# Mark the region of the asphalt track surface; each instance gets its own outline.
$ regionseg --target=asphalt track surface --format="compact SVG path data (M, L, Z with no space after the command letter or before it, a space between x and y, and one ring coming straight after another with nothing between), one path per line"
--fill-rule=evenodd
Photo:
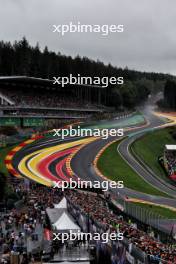
M124 159L139 175L153 186L162 191L175 198L176 196L176 189L172 186L162 181L152 172L152 174L139 164L139 163L130 153L128 149L131 143L136 139L140 137L146 133L146 131L153 129L153 128L162 126L165 122L147 111L148 113L144 112L145 118L149 121L149 125L145 128L136 128L133 132L129 131L125 133L128 139L123 140L118 151ZM96 180L102 180L96 173L93 166L93 162L95 157L102 147L115 138L110 138L106 141L101 140L93 142L82 148L72 160L71 164L74 171L78 177L93 181ZM121 195L151 202L153 203L176 207L175 199L173 199L145 194L141 192L134 191L126 188L116 190L114 189L112 190L115 194L120 193Z
M14 167L19 174L25 177L52 188L54 181L60 181L58 180L67 181L71 178L65 167L65 159L78 147L82 144L88 143L96 139L92 138L82 138L84 139L76 138L68 138L64 140L60 140L59 138L47 139L46 138L36 142L25 147L20 151L16 153L12 161ZM52 165L55 163L55 166Z
M62 140L56 137L52 139L48 138L41 139L23 148L16 153L12 161L14 168L24 177L26 177L45 185L53 186L51 182L61 180L68 181L71 177L78 178L89 181L104 181L96 172L93 165L93 162L98 152L108 143L114 140L116 137L109 137L106 141L105 139L85 138L69 138ZM124 132L128 137L120 143L119 151L122 156L137 173L147 181L160 190L176 198L176 190L171 186L166 183L162 182L153 174L140 165L131 155L128 150L129 146L133 141L135 139L144 134L147 130L164 124L164 121L157 117L147 112L145 114L148 121L150 122L147 128L141 127L133 127L133 131ZM114 194L119 194L126 197L130 197L152 202L158 204L176 207L175 199L168 198L150 195L135 191L127 188L121 189L113 189ZM71 161L71 167L74 173L74 176L70 175L66 165L66 161L73 152L78 151L73 157ZM83 148L79 149L80 145ZM116 120L117 123L121 121Z

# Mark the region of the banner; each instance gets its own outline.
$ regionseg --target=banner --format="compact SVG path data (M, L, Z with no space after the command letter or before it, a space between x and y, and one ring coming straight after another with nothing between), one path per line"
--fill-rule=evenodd
M44 125L44 119L42 118L23 118L23 126L26 127L40 127Z
M20 118L14 117L1 117L0 120L0 126L20 126Z

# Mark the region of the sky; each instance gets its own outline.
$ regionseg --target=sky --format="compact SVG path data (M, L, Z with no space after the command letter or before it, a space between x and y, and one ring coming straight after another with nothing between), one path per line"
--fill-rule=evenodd
M47 45L49 49L66 55L77 56L75 55L85 56L95 60L99 60L113 65L119 67L129 67L127 68L143 71L150 71L168 73L176 75L176 1L174 0L80 0L0 0L0 40L9 41L13 42L21 39L24 35L33 46L38 42L42 50ZM65 24L69 24L69 22L94 25L99 24L116 25L120 24L124 25L124 33L112 33L107 36L103 36L98 33L68 33L63 36L57 33L53 33L53 25Z

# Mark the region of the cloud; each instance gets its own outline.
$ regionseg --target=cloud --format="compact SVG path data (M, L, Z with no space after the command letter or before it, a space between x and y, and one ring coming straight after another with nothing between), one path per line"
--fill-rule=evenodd
M158 0L149 1L147 0L126 0L122 1L116 0L74 0L32 0L28 1L22 0L0 0L1 7L0 12L0 39L13 41L17 39L21 39L24 35L34 46L37 41L42 48L46 45L52 50L59 51L65 54L74 56L78 54L92 58L101 60L107 63L111 63L116 66L124 67L127 66L134 69L150 71L168 72L176 74L175 62L176 30L175 26L176 22L176 1ZM94 34L90 33L84 34L68 34L62 37L57 34L52 33L52 24L67 24L71 21L76 23L79 21L83 24L124 24L125 30L123 34L112 34L107 37L103 37L99 34Z

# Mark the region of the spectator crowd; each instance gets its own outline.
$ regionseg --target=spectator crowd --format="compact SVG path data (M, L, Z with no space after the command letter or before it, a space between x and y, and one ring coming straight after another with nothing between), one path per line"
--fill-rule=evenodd
M117 230L124 234L124 237L128 239L128 241L144 252L153 259L160 260L167 264L176 263L176 246L171 244L165 244L159 241L154 237L145 232L137 227L135 223L132 223L130 219L129 220L125 219L120 215L115 214L112 210L110 210L107 202L98 196L93 196L90 194L83 192L73 192L73 191L69 193L69 198L72 202L74 204L78 205L84 213L89 214L92 219L103 226L107 232L112 232Z
M170 176L174 174L176 174L176 151L165 151L165 161L167 164L168 171L169 175Z
M93 109L100 108L95 105L91 104L87 101L83 100L85 101L80 100L75 96L74 96L70 93L64 94L56 90L44 90L44 92L40 92L42 91L36 89L32 90L28 89L24 90L20 90L20 89L16 90L13 86L14 89L5 87L4 89L0 88L0 93L11 100L13 101L16 106L25 107L43 107L50 108L48 107L55 108L86 108L88 109L95 108Z
M133 244L137 248L144 252L149 256L164 262L157 262L160 263L165 263L170 264L176 263L176 247L172 244L168 243L164 243L158 240L132 222L127 216L125 218L121 213L114 212L110 207L110 197L101 197L103 196L95 193L73 190L66 190L64 193L57 189L52 189L32 183L31 182L28 188L22 184L14 187L14 192L16 192L23 202L23 206L19 209L15 208L5 213L1 213L0 232L0 247L2 255L1 258L1 263L9 263L10 256L10 252L20 252L22 259L21 263L29 263L25 261L27 257L26 252L27 240L31 238L36 231L36 228L42 228L46 225L45 218L45 211L48 207L53 208L55 204L59 203L63 197L63 195L75 206L79 207L84 214L89 214L89 217L96 223L102 226L105 231L108 232L118 231L124 234L124 238L128 240L129 244Z

